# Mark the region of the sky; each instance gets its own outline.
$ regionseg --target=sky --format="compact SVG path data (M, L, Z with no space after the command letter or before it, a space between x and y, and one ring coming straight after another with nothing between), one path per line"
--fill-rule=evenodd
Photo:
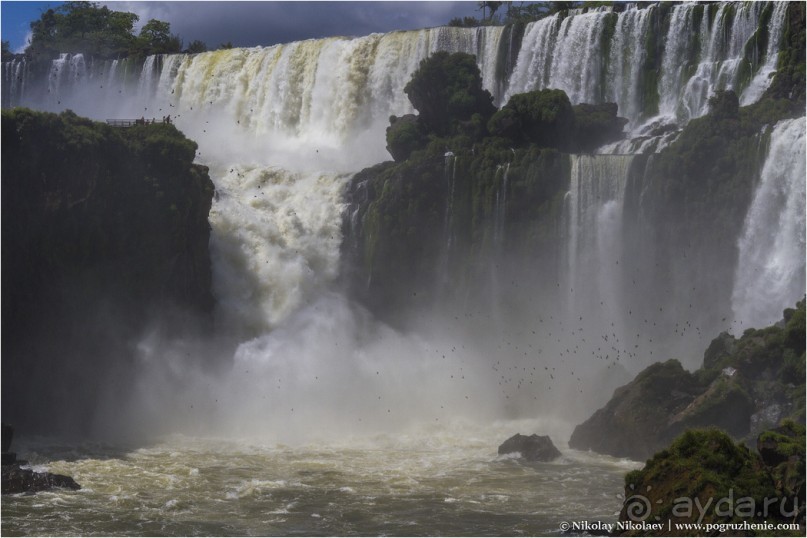
M98 2L114 10L134 12L140 17L139 25L153 18L170 22L172 33L178 34L186 44L198 38L212 48L229 40L236 46L255 46L332 36L361 36L376 32L421 28L443 25L455 17L480 16L476 2L424 2L402 1L385 2L363 1L346 2L336 1L238 2L237 1L201 1ZM0 22L2 39L10 41L11 51L22 51L30 34L29 24L49 8L58 7L63 2L47 1L15 1L3 0L0 4Z

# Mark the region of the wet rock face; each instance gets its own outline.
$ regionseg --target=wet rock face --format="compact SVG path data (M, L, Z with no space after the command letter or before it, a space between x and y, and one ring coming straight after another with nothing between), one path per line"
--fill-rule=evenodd
M562 455L552 442L549 436L540 436L536 434L528 436L516 434L500 445L498 449L498 454L520 453L522 458L528 461L551 461Z
M23 469L18 465L3 465L2 470L2 494L27 493L31 493L50 490L54 488L64 488L72 490L78 490L82 487L70 477L51 473L38 473L28 469Z
M677 360L672 359L665 362L652 365L643 371L630 383L616 390L610 401L583 423L576 427L569 441L569 447L581 450L589 450L618 457L626 457L638 460L645 459L672 439L666 431L669 418L685 411L702 389L692 375L684 369Z

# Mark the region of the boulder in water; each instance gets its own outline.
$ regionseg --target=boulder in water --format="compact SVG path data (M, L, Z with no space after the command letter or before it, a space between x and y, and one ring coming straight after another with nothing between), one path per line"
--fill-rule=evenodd
M69 476L50 473L41 473L35 472L29 469L24 469L16 465L2 465L2 494L8 494L45 491L55 488L64 488L74 490L78 490L82 487Z
M82 489L71 477L50 473L39 473L29 469L22 468L27 462L16 459L16 455L9 451L13 434L13 426L6 424L2 424L2 481L1 490L2 494L27 493L50 490L54 488L65 488L73 490Z
M536 434L528 436L522 435L518 433L507 440L498 447L498 454L520 453L522 458L528 461L551 461L561 456L560 452L554 445L548 436L540 436Z

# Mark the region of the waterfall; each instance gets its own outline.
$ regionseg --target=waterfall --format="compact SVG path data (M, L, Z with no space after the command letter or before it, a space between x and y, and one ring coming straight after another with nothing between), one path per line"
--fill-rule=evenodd
M24 101L25 93L26 80L28 73L28 62L24 59L16 59L3 63L3 107L13 107Z
M515 69L510 79L504 102L512 95L540 88L557 88L565 91L573 103L617 102L620 115L629 119L634 129L656 116L644 92L654 82L642 68L647 56L647 41L659 6L652 4L639 8L635 5L621 13L598 10L564 17L560 14L531 23L527 27ZM738 70L744 58L746 44L756 35L766 3L721 3L712 19L706 11L711 7L695 4L678 5L671 8L668 31L661 44L661 67L656 85L660 117L682 122L707 113L708 97L718 89L738 89ZM776 6L767 27L775 51L778 46L787 5ZM747 102L757 100L769 83L768 74L759 73L747 95Z
M781 319L783 309L791 306L805 294L805 118L778 122L771 134L769 151L760 175L759 181L738 242L739 258L731 304L736 318L742 328L767 326Z
M253 166L234 166L228 170L212 169L210 174L216 178L217 194L209 217L212 229L211 244L216 278L214 284L223 323L233 330L249 333L260 333L272 327L310 300L336 278L339 268L339 246L341 242L341 192L348 177L325 173L297 173L271 167Z
M564 89L573 103L615 102L634 130L658 116L681 122L705 114L709 95L719 89L736 89L746 105L756 100L768 86L783 33L788 3L728 3L710 5L688 4L664 7L655 4L633 5L618 13L609 9L571 10L527 24L519 48L514 47L512 27L490 26L475 28L441 27L352 38L329 38L265 47L149 57L132 78L132 61L100 62L88 69L82 55L64 55L53 61L45 89L22 96L21 105L50 110L70 109L93 118L141 116L145 109L183 107L183 113L214 110L256 138L274 133L301 138L315 135L322 144L359 137L373 148L376 162L386 155L376 133L385 128L387 116L413 112L402 90L421 60L438 50L475 54L485 87L491 91L498 106L515 94L543 88ZM769 37L764 60L745 56L762 33ZM12 66L4 66L4 91L10 92ZM760 26L768 9L773 12L764 28ZM757 71L745 73L744 62ZM666 35L655 33L667 26ZM110 88L117 94L110 100Z
M504 244L506 220L508 177L511 163L507 163L498 169L503 170L501 183L496 192L493 220L494 233L493 234L493 249L497 256L502 255L504 250Z
M640 93L640 87L637 83L641 78L641 71L646 54L644 41L647 35L652 13L652 9L632 9L617 18L608 60L607 81L604 91L604 100L608 102L617 102L619 109L619 114L628 118L639 118L642 114L642 97Z
M567 241L566 270L560 274L567 274L566 286L570 300L568 311L572 313L589 311L591 306L602 302L613 307L617 305L620 295L619 279L621 272L619 265L622 255L622 219L627 181L633 156L620 155L572 155L570 189L567 198Z
M713 19L704 10L709 8L692 4L675 7L667 35L668 48L665 52L663 73L660 89L662 115L682 121L703 115L708 109L708 99L716 90L727 89L739 90L737 76L741 62L748 61L744 56L746 44L754 37L758 27L760 16L766 4L753 2L738 4L725 3L719 5ZM689 37L693 31L698 17L700 20L696 46ZM775 34L777 21L772 18L768 28L770 34ZM760 81L758 86L763 89L768 86ZM689 77L685 74L694 69L694 73Z
M4 102L55 111L67 109L97 119L171 116L178 127L199 143L198 161L209 165L219 196L211 215L217 296L224 299L224 317L255 327L272 327L334 278L339 246L332 219L342 209L338 193L345 181L343 175L388 159L383 135L389 116L415 112L402 90L421 61L437 50L475 54L484 84L500 104L516 93L549 87L564 89L574 103L615 101L635 131L658 115L683 121L705 113L707 96L716 89L740 87L739 70L750 41L758 35L766 8L774 10L765 29L770 38L758 71L749 74L744 102L754 101L766 87L783 31L786 7L764 3L728 3L712 5L639 5L618 13L606 8L560 13L526 25L521 41L513 38L513 28L490 26L475 28L442 27L350 38L335 37L261 47L220 50L203 53L150 56L141 64L129 59L85 63L85 56L64 54L52 62L46 81L25 75L29 67L19 61L3 64ZM612 244L620 225L621 194L630 156L574 156L567 258L577 291L591 285L593 295L614 295L608 271L590 275L592 259L619 252ZM504 243L508 169L495 206L494 240ZM613 146L611 152L654 151L668 142L673 135ZM270 290L260 283L277 277L264 271L282 266L287 280ZM447 250L452 248L452 202L446 206ZM281 222L262 215L263 206L286 213ZM302 199L311 218L300 218Z
M780 2L775 4L769 27L768 41L765 54L765 62L744 91L741 97L741 105L745 106L757 101L768 86L775 71L778 58L778 52L784 32L788 3L786 2Z
M147 56L142 68L142 73L139 79L138 91L138 95L141 102L147 103L151 100L154 89L155 83L154 79L158 57L157 55Z

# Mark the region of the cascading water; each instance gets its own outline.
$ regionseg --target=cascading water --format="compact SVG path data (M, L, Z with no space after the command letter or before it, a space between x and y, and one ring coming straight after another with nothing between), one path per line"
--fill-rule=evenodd
M765 326L780 320L783 309L791 306L805 291L805 118L779 122L771 132L770 147L752 203L746 217L739 243L739 258L732 299L734 314L740 329Z
M684 122L705 113L709 95L720 89L738 89L744 105L755 101L769 85L784 27L787 3L751 2L710 5L685 4L668 7L669 28L654 56L657 67L648 67L648 42L660 23L661 8L655 4L632 6L619 14L606 9L552 16L527 25L519 50L513 50L512 33L500 27L461 28L443 27L349 39L333 38L263 48L223 50L199 55L176 55L147 58L135 88L128 88L129 60L101 62L89 69L83 68L83 57L67 55L53 61L47 93L33 92L21 98L20 104L55 110L67 108L91 117L155 116L184 101L183 115L190 112L190 105L226 114L244 132L256 136L281 131L286 135L331 137L329 142L370 131L378 132L388 115L413 112L402 89L421 60L437 50L475 54L486 86L493 94L496 105L504 104L513 94L544 88L564 89L573 103L617 102L620 115L629 118L632 131L658 120ZM764 58L746 57L761 32L769 37ZM363 142L376 148L376 161L385 157L377 136L364 135ZM6 92L13 85L12 70L7 64L3 72ZM109 88L119 89L116 99L109 99ZM752 72L740 75L744 64L751 65Z
M561 18L561 14L531 23L527 27L519 57L505 96L505 101L512 95L540 88L556 88L565 90L573 103L617 102L620 115L629 119L634 130L642 123L651 121L655 114L647 100L655 93L646 94L647 85L656 90L660 116L668 120L685 122L706 112L707 97L717 90L738 88L737 71L744 58L745 46L755 35L765 3L719 4L717 13L711 21L703 5L684 4L671 7L669 28L661 48L661 67L656 88L643 66L647 53L646 42L659 6L633 7L620 14L602 10ZM777 7L766 28L775 51L782 36L782 15L787 5ZM758 99L771 80L761 73L744 97L747 102ZM599 50L609 50L609 55L595 54Z
M571 159L571 181L567 201L567 226L568 234L566 259L568 280L565 285L569 292L569 313L592 311L595 305L607 305L615 312L621 311L620 262L622 258L622 217L626 185L633 156L601 156L573 155Z
M612 518L630 464L566 450L570 422L590 415L633 370L670 355L651 354L663 348L651 339L664 331L659 306L628 287L635 276L663 270L628 240L631 203L639 207L645 184L631 182L642 155L573 155L558 255L539 253L558 268L543 273L530 267L492 267L495 311L473 305L445 316L424 311L420 333L401 333L377 321L337 290L341 236L343 189L352 172L387 159L383 135L389 116L414 112L402 90L421 60L438 49L476 54L485 85L500 105L516 93L553 86L565 90L574 102L616 102L634 131L659 118L683 122L705 113L706 99L715 89L742 88L740 63L766 9L771 9L766 53L743 93L743 103L755 101L769 85L787 4L734 3L711 6L688 4L558 14L527 25L519 51L501 27L433 29L362 37L322 39L269 47L150 57L143 65L126 59L86 64L78 55L55 59L47 81L33 81L23 60L3 64L4 106L19 104L50 110L70 109L97 119L170 116L199 146L198 161L210 166L217 192L209 218L219 326L237 345L162 341L156 332L138 343L134 397L107 421L123 427L259 438L253 445L204 443L187 437L120 455L76 458L58 453L60 469L89 486L71 507L68 527L59 495L41 500L15 499L3 508L4 530L14 533L120 534L136 528L152 534L541 534L556 533L560 516ZM764 324L804 290L804 119L778 124L741 241L734 306L738 318ZM505 165L485 210L493 263L510 257L510 234L526 225L511 218L519 192L514 163ZM550 433L565 457L552 465L523 466L494 455L495 445L515 430ZM443 224L445 262L428 260L449 281L448 267L474 261L456 258L454 193L461 190L461 155L448 156L444 162L447 193ZM695 367L714 326L696 338L674 327L697 353L677 355ZM614 153L653 151L670 140L641 140L610 148ZM196 358L221 352L227 354L213 373L200 367ZM753 262L772 259L761 271L780 279L773 294ZM652 298L676 303L675 290L659 289ZM662 37L660 20L663 9L669 13L669 31ZM649 69L648 41L656 42L655 67ZM347 216L352 230L362 229L357 212ZM37 510L45 512L35 528L25 526ZM749 303L766 303L765 312L749 311ZM367 199L367 185L356 188Z
M346 174L388 158L382 134L390 116L414 112L402 89L421 60L438 49L476 54L485 86L498 93L495 102L503 102L515 93L556 86L566 91L574 103L615 101L634 129L657 114L682 121L705 113L707 95L719 88L742 88L737 74L753 39L764 29L769 38L764 59L756 58L760 71L747 74L750 84L743 100L753 100L770 81L766 74L780 43L786 7L764 3L714 5L632 6L619 13L606 8L557 14L527 25L518 51L502 27L429 29L353 38L327 38L262 48L222 50L194 55L151 56L140 66L129 60L85 63L83 55L63 55L53 62L46 85L26 81L26 91L18 92L20 103L51 110L69 109L96 118L169 116L201 146L197 159L210 165L219 192L212 214L215 284L224 323L254 335L277 326L331 285L338 273L340 194ZM622 194L631 157L573 156L566 248L570 291L616 305L622 292L614 273L620 247ZM506 183L495 195L492 235L499 251L510 226ZM676 135L670 132L664 137L614 145L611 153L653 151ZM652 58L647 43L659 30L661 17L669 17L666 35L657 37ZM19 63L3 66L5 87L14 82L13 73L26 70ZM590 305L572 297L568 309L575 312ZM450 198L446 210L446 228L453 230ZM653 59L659 71L650 79L647 63ZM452 250L451 233L446 234L446 251Z
M743 106L748 105L758 100L769 85L772 77L775 71L778 58L778 51L784 31L788 5L787 2L780 2L775 4L770 24L768 28L768 41L766 50L764 63L743 93L740 101Z

